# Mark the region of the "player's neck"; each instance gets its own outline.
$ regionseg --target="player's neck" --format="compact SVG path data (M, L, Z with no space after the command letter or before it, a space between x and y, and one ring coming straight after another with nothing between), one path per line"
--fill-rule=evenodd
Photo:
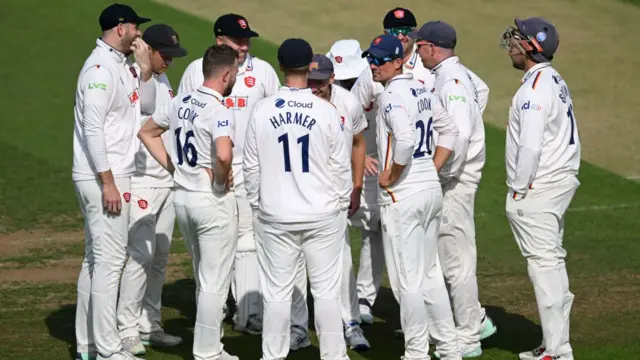
M220 80L214 79L208 79L203 82L203 86L208 88L217 92L221 95L224 96L225 85Z
M119 39L111 35L104 35L100 37L101 40L108 45L118 51L124 54L126 54L126 49L122 49L122 45Z
M414 54L414 49L413 45L405 55L404 54L403 60L403 64L405 64L410 61L410 60Z
M532 68L537 65L539 64L531 60L527 59L526 58L525 63L523 70L525 73L529 71Z
M292 88L297 88L301 89L309 87L308 86L308 80L306 75L295 75L291 74L289 75L285 75L285 79L284 82L287 87Z

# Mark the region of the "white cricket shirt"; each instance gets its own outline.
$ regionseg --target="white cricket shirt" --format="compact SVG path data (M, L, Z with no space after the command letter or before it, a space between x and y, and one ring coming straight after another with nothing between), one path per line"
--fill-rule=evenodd
M225 105L234 112L236 126L234 144L232 169L236 191L243 193L243 187L242 158L246 129L252 109L258 101L278 91L280 84L276 73L271 65L265 61L248 54L244 62L240 65L235 84L230 95L223 100ZM195 91L205 81L202 70L203 58L194 61L187 67L179 85L178 94Z
M256 104L249 122L246 136L243 167L248 200L253 209L262 220L274 223L292 225L303 223L308 224L330 220L340 212L348 209L352 189L351 154L347 147L341 125L341 117L333 104L312 94L311 89L298 89L282 87L277 93L262 100Z
M506 154L507 186L520 195L526 195L529 188L539 188L548 187L569 177L576 177L579 171L581 155L581 143L577 126L577 121L570 92L565 81L550 63L539 63L527 71L521 81L522 84L513 98L509 113L509 120L507 125Z
M216 156L215 140L220 137L229 137L233 140L235 127L233 112L223 105L223 96L216 91L201 85L196 91L180 95L162 106L151 118L160 126L166 128L172 137L170 157L175 169L174 174L175 186L190 191L211 193L213 189L211 180L205 169L214 169Z
M74 133L72 177L73 181L93 180L98 177L97 173L111 170L114 177L129 177L135 173L134 157L140 146L140 142L137 137L141 121L141 111L152 113L155 107L155 88L149 80L144 91L140 91L141 84L139 70L125 55L98 39L95 48L85 62L78 77L74 107Z
M143 144L141 144L139 150L135 156L136 172L131 181L132 188L140 188L144 187L157 188L162 188L173 187L174 183L173 179L170 173L166 170L156 161ZM153 74L153 80L156 87L156 109L160 109L163 105L171 100L174 96L169 80L165 74ZM168 152L171 150L171 133L168 131L162 134L162 138L164 145ZM142 116L141 126L150 117L148 116Z
M400 165L406 165L399 179L392 186L379 190L378 205L390 204L399 201L425 189L440 187L437 171L433 162L433 156L435 149L433 138L434 129L440 134L437 145L453 150L458 134L458 129L452 119L422 82L414 79L412 74L402 74L390 79L380 97L376 118L377 124L377 130L378 158L382 160L379 168L380 173L390 168L394 162Z
M476 189L481 179L486 156L485 143L485 130L475 84L467 68L460 64L458 56L453 56L443 61L432 70L436 77L433 92L442 105L454 120L460 132L456 146L450 159L442 169L440 176L444 183L455 178L459 183Z
M367 127L367 122L364 116L364 112L354 95L347 90L337 85L331 85L331 102L337 109L341 119L343 132L345 137L345 140L348 151L351 151L353 146L353 136L362 133Z

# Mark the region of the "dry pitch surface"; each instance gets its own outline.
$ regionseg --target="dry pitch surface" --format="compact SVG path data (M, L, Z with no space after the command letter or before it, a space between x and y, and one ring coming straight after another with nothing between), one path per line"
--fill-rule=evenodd
M491 95L485 118L487 122L504 128L511 96L519 85L520 73L512 68L506 54L499 46L499 37L507 26L511 25L514 17L544 16L556 25L560 34L561 46L554 64L569 84L574 100L583 146L583 159L627 177L640 177L640 144L635 140L640 133L640 88L640 42L636 40L640 29L640 9L630 4L607 0L547 0L526 2L520 1L491 0L391 1L334 0L310 2L278 0L213 1L209 0L155 0L214 22L220 14L231 12L243 14L262 37L276 44L289 37L302 37L309 40L318 52L326 52L334 41L344 38L357 38L364 48L382 29L382 19L387 10L399 5L412 9L420 24L430 20L443 20L452 24L458 30L459 44L458 52L464 62L485 80L491 88Z

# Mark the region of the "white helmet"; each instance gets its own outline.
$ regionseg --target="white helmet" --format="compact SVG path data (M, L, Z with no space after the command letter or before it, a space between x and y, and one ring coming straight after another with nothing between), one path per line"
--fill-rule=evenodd
M335 78L337 80L343 80L356 78L369 66L367 60L361 57L362 53L359 42L354 39L346 39L337 41L333 44L330 50L326 55L332 62L334 66Z

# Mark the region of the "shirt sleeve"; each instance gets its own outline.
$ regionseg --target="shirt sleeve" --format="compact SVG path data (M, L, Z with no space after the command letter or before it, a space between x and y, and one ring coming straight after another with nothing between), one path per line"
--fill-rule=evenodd
M279 90L280 86L280 82L278 77L275 71L272 66L266 63L266 68L265 91L265 97L271 96Z
M432 105L433 127L438 134L438 141L437 146L446 148L450 150L454 150L459 133L459 131L455 123L452 118L436 98L432 98Z
M156 92L157 90L156 81L152 75L145 83L142 79L140 75L140 69L136 63L135 68L138 75L139 82L140 102L140 110L143 115L150 115L154 113L156 106Z
M168 129L170 126L171 109L173 104L173 99L172 101L167 102L159 107L154 113L151 117L156 124L164 129Z
M353 135L357 135L366 130L368 124L366 118L364 114L364 110L361 105L354 101L351 105L350 114L352 119L353 125Z
M245 139L243 155L243 165L244 185L247 192L247 199L255 214L259 207L260 174L260 170L257 146L255 113L258 106L255 106L249 119L245 136Z
M179 84L178 90L177 94L184 94L192 92L196 90L199 85L194 85L194 73L196 66L196 60L187 67L183 75Z
M476 90L476 97L480 110L481 114L483 114L488 102L490 90L487 84L478 76L473 72L467 68L467 72Z
M464 86L456 81L449 81L443 85L440 95L440 101L446 112L450 115L459 131L457 140L453 150L453 153L445 165L442 176L446 178L454 178L458 176L463 169L466 159L471 136L475 122L472 113L471 102L474 101L473 94L469 94Z
M328 115L335 119L329 122L330 130L329 136L330 152L329 164L332 174L333 182L336 188L341 210L346 211L350 204L350 197L353 185L351 167L351 153L347 146L340 126L341 122L340 115L334 108Z
M516 157L516 170L513 183L509 185L513 190L521 194L525 194L532 183L538 168L541 150L543 142L545 125L550 113L550 104L545 98L540 89L529 89L519 96L518 106L516 109L520 123L517 152Z
M233 111L225 107L223 109L214 112L212 116L211 128L212 138L213 141L220 137L230 137L233 142L235 135L235 130L234 115Z
M393 162L402 165L407 165L411 160L415 144L415 127L411 120L408 110L401 97L394 93L386 91L382 93L380 100L380 106L383 112L383 119L389 129L391 129L393 144Z
M89 156L94 165L96 172L104 172L110 169L110 165L108 159L104 131L104 125L116 92L117 83L109 70L103 66L96 65L87 70L83 76L80 86L83 94L83 116L82 123L84 138Z

